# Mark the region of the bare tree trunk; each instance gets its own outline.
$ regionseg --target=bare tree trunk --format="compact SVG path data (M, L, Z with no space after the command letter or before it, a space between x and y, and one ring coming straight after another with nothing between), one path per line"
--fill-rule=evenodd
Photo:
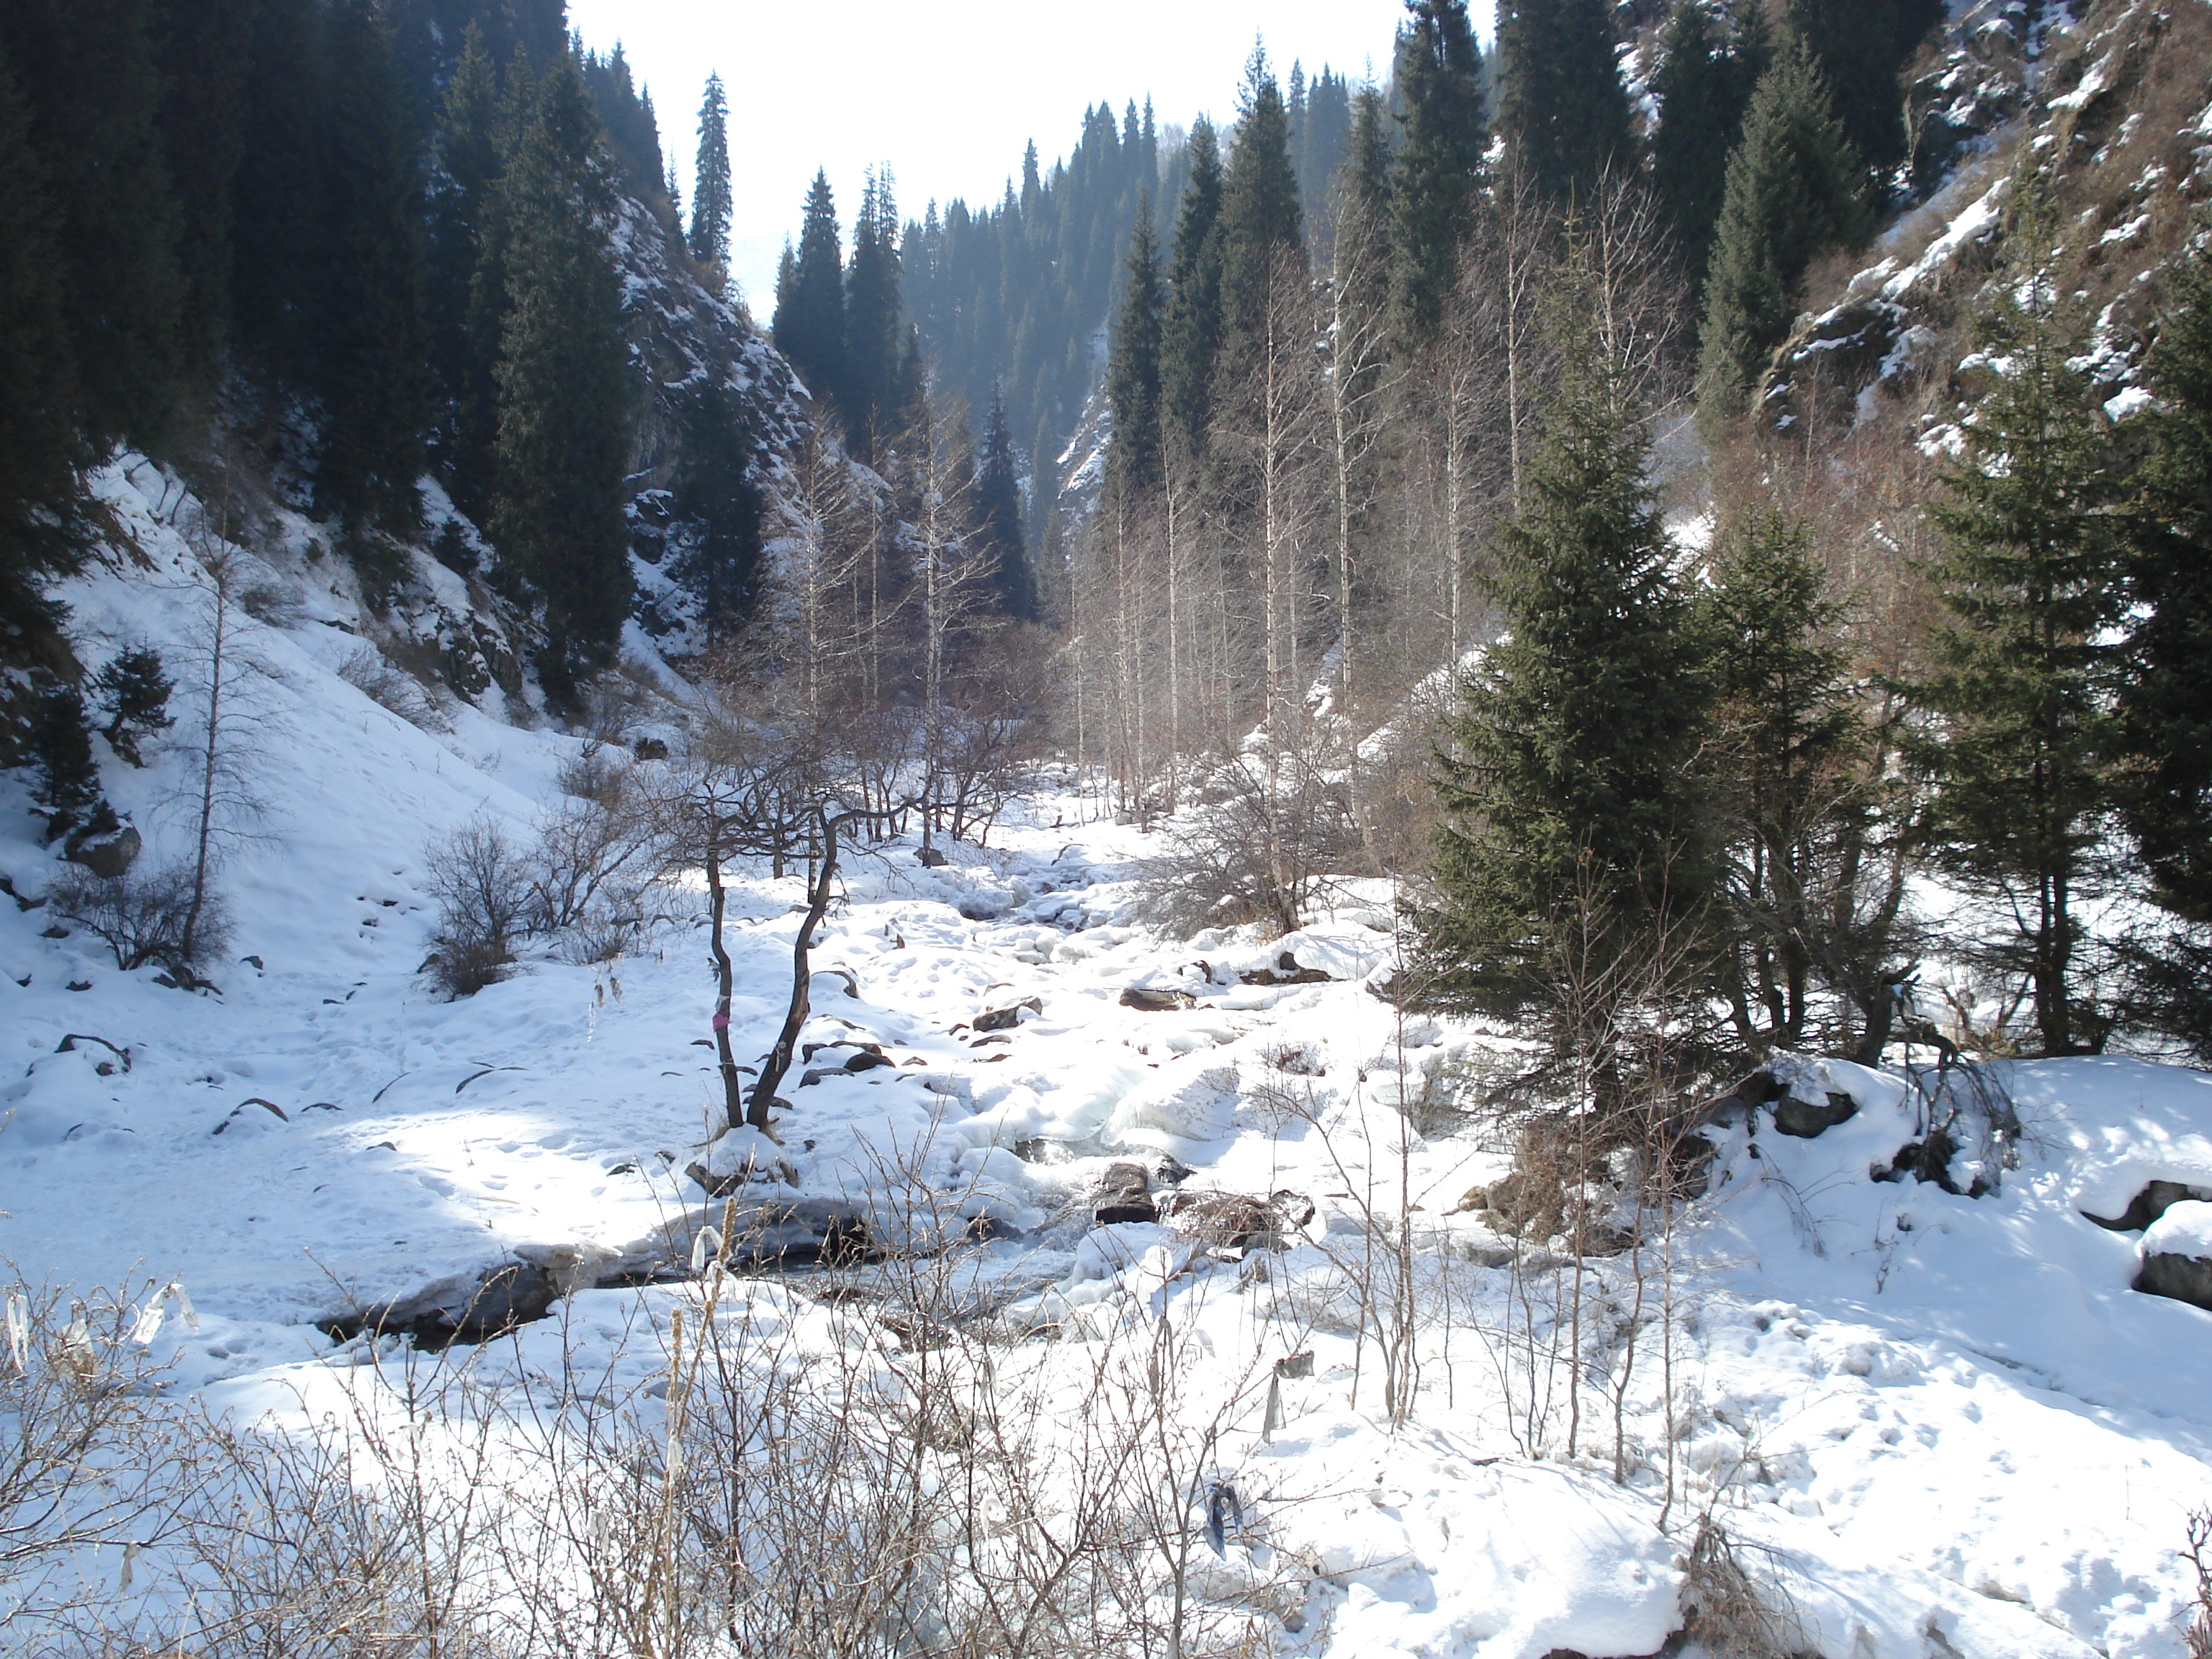
M794 941L793 988L786 1018L752 1091L746 1121L757 1128L767 1132L777 1089L790 1068L799 1036L811 1011L811 951L814 934L832 901L839 864L838 837L846 826L870 815L858 811L846 811L832 817L823 808L817 812L822 855L808 894L808 905Z

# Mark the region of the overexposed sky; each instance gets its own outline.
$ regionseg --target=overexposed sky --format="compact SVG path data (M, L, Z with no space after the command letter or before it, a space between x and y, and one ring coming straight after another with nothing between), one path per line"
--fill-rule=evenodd
M1231 117L1243 64L1259 33L1279 75L1297 58L1310 71L1325 63L1358 82L1386 75L1401 0L1114 0L1080 7L1033 0L855 0L803 5L763 0L568 0L571 23L595 51L621 42L637 76L653 93L665 153L675 161L689 208L697 110L708 72L719 70L728 92L734 204L733 270L763 324L772 307L775 264L785 238L796 235L803 196L817 167L826 167L848 234L867 166L891 164L902 217L918 216L927 199L994 202L1032 137L1046 170L1074 143L1086 103L1152 100L1159 123L1185 125L1198 112ZM1488 37L1488 5L1476 5L1478 29Z

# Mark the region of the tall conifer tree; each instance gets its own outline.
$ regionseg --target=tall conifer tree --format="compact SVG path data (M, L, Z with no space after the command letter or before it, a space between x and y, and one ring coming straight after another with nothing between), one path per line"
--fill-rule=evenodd
M1986 951L1990 962L2028 987L2042 1052L2062 1055L2101 1046L2102 1013L2084 994L2081 906L2106 886L2101 848L2114 805L2116 630L2125 609L2114 471L2080 370L2087 331L2055 293L2048 267L2027 270L1978 326L1980 348L2006 365L1967 428L1967 454L1946 473L1947 495L1929 506L1943 543L1932 572L1948 618L1931 638L1937 669L1920 694L1938 722L1923 758L1941 781L1937 805L1944 854L1954 872L1991 899L1994 915L2012 933ZM2032 205L2021 240L2046 244L2055 231L2048 214Z
M1652 180L1674 225L1684 270L1695 293L1700 293L1723 204L1729 154L1740 136L1752 90L1765 66L1768 44L1757 5L1748 9L1745 27L1731 33L1711 0L1678 0L1662 37L1662 61L1652 84L1661 112L1652 141Z
M726 641L750 617L756 602L760 577L762 498L750 474L756 443L738 398L726 385L708 383L694 390L684 409L682 453L672 488L673 512L682 533L681 550L673 562L676 574L698 595L709 648Z
M720 74L710 74L706 84L698 122L696 164L689 242L692 258L706 264L727 264L732 210L732 190L727 137L727 104Z
M178 201L180 293L179 362L189 380L204 387L220 373L228 331L234 249L232 192L245 141L244 92L255 0L156 0L154 32L164 85L159 122L168 173Z
M1633 130L1626 92L1619 74L1607 0L1500 0L1495 9L1499 76L1498 123L1509 163L1554 200L1587 200L1606 171L1629 168L1635 163Z
M1109 363L1108 388L1112 422L1108 461L1109 485L1124 499L1132 501L1157 487L1164 474L1161 362L1164 306L1158 252L1148 197L1142 199L1132 234L1127 267L1127 283Z
M79 446L75 391L61 289L62 273L52 241L53 216L42 170L27 139L29 123L3 38L0 36L0 645L25 629L54 621L55 612L40 593L39 579L67 567L73 560L80 466L88 457Z
M1304 228L1296 175L1291 155L1288 118L1281 91L1261 48L1256 46L1246 65L1237 141L1222 181L1220 213L1222 310L1224 342L1231 347L1258 331L1278 261L1285 254L1303 258Z
M849 444L864 458L873 455L877 441L897 430L902 343L897 223L890 171L886 167L870 174L855 226L846 283L842 403Z
M778 303L771 327L775 343L815 398L833 399L842 396L845 354L844 276L840 232L831 189L825 171L818 171L805 198L799 245L787 290L780 282Z
M441 472L458 504L481 520L487 509L495 470L498 398L495 372L506 294L498 216L502 124L496 70L479 27L471 24L446 88L434 136L427 295L439 412Z
M1742 139L1729 162L1725 196L1711 255L1700 345L1700 413L1718 419L1739 411L1795 319L1799 284L1814 256L1826 247L1855 244L1866 232L1863 171L1852 154L1813 62L1800 41L1786 35L1753 95Z
M1163 398L1167 417L1167 451L1170 465L1186 465L1203 454L1210 421L1212 379L1221 337L1221 202L1223 184L1217 139L1211 124L1202 117L1193 125L1188 144L1188 175L1179 209L1170 269L1170 291L1164 318L1162 369Z
M611 661L629 607L631 589L623 514L623 483L629 449L627 368L620 277L608 246L613 194L596 118L574 59L563 56L544 76L510 159L501 186L508 304L498 369L497 491L490 526L501 552L545 596L547 642L538 660L549 695L560 704L574 703L580 678Z
M30 115L30 143L46 174L53 218L53 245L63 274L61 300L70 335L83 420L98 440L149 442L167 426L177 389L182 282L177 260L178 210L159 132L163 85L154 57L149 0L14 0L0 23L20 76L18 88Z
M415 136L387 31L371 0L337 0L327 23L331 58L328 167L322 191L324 265L319 283L317 380L325 418L316 489L322 507L354 524L404 532L420 522L417 483L424 461L422 438L428 415L421 171ZM372 580L386 580L392 573L379 566Z
M1788 29L1802 39L1831 89L1843 130L1862 163L1884 173L1905 157L1906 132L1900 74L1917 48L1944 15L1942 0L1785 0L1781 11Z
M994 394L977 459L974 501L981 554L1000 611L1012 619L1025 622L1039 621L1040 607L1036 576L1025 548L1014 454L1003 400Z
M1447 295L1457 278L1460 248L1471 227L1487 134L1482 84L1483 64L1463 0L1406 0L1408 18L1399 36L1396 91L1404 106L1404 140L1398 151L1392 196L1391 267L1393 297L1401 338L1409 349L1433 336Z
M1433 1004L1507 1018L1561 1005L1560 952L1582 954L1581 970L1596 976L1648 945L1656 928L1694 914L1705 897L1706 861L1692 768L1710 702L1689 605L1673 573L1675 552L1650 491L1648 442L1623 364L1608 361L1583 296L1570 290L1553 315L1565 366L1514 516L1498 538L1504 635L1466 680L1453 730L1457 752L1440 790L1449 817L1437 840L1436 903L1417 911L1419 978ZM1595 1039L1589 1030L1565 1032L1577 1043Z

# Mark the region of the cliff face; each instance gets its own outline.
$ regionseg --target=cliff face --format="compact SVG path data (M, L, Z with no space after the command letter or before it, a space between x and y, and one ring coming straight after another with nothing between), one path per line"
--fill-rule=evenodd
M2078 15L2008 0L1978 0L1960 9L1917 67L1910 107L1919 127L1926 194L1882 232L1869 264L1816 274L1799 328L1777 355L1761 397L1774 422L1850 428L1901 415L1929 430L1954 419L1974 393L1969 331L1977 295L2014 252L2016 183L2024 161L2049 161L2057 279L2094 316L2097 373L2118 419L2142 396L2130 390L2157 312L2160 272L2190 234L2192 216L2212 193L2212 9L2198 3L2160 7L2151 0L2093 0Z

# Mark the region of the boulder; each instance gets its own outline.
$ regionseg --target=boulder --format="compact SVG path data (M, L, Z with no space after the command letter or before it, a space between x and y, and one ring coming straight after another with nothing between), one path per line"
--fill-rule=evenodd
M1831 1091L1826 1094L1825 1104L1805 1101L1793 1093L1784 1093L1772 1102L1774 1125L1778 1133L1797 1138L1812 1139L1854 1116L1859 1108L1849 1094Z
M1171 1012L1189 1010L1196 1006L1196 999L1192 994L1182 990L1146 988L1127 988L1121 992L1119 998L1120 1006L1144 1012Z
M2138 1291L2182 1301L2212 1312L2212 1260L2172 1253L2147 1255L2131 1287Z
M315 1321L317 1328L338 1342L362 1334L401 1334L420 1349L436 1352L455 1344L478 1344L544 1317L565 1291L550 1266L525 1261L507 1261L481 1271L442 1279L413 1294Z
M917 862L926 867L936 868L945 866L948 862L946 855L940 850L933 847L926 847L917 850L916 855Z
M2136 1291L2182 1301L2212 1312L2212 1202L2186 1198L2174 1203L2147 1231L2142 1242L2142 1264L2132 1285Z
M116 879L126 873L137 860L142 849L142 837L136 827L126 823L102 833L82 831L70 836L65 845L64 857L103 879Z
M2176 1203L2193 1201L2212 1201L2212 1189L2166 1180L2152 1180L2131 1200L2126 1209L2117 1218L2106 1218L2084 1210L2083 1216L2103 1229L2118 1231L2141 1231L2158 1223Z
M1273 968L1247 971L1240 975L1241 982L1249 986L1267 987L1331 982L1331 975L1320 969L1299 967L1292 952L1285 951L1279 953Z
M1109 1166L1091 1200L1097 1225L1132 1222L1152 1223L1158 1218L1158 1210L1151 1194L1149 1176L1143 1165L1133 1163L1117 1163Z
M972 1029L979 1033L1012 1030L1018 1024L1021 1012L1024 1010L1042 1014L1042 1002L1040 998L1031 997L1009 1006L988 1011L978 1015L973 1023Z

